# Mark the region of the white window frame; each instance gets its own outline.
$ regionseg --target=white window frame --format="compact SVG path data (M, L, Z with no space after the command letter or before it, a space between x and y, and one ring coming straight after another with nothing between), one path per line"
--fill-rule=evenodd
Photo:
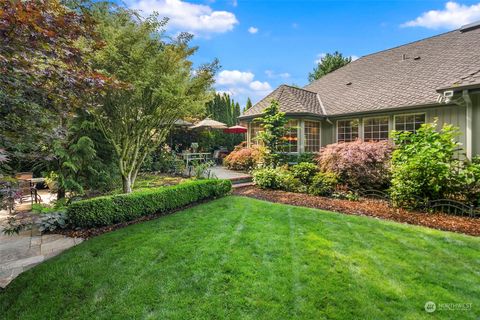
M387 118L388 121L387 122L388 128L387 133L388 135L386 139L380 140L374 140L377 141L384 141L389 139L390 127L390 123L391 117L388 115L384 115L380 116L376 116L366 117L362 119L362 136L361 138L364 142L365 140L365 121L370 119Z
M339 136L339 127L338 125L339 121L358 121L358 134L357 139L362 139L362 135L361 126L362 128L361 118L348 118L344 119L340 119L336 120L335 135L335 139L338 144L339 140L338 138ZM343 142L352 142L350 141L340 141ZM352 141L354 141L353 139Z
M425 119L425 121L423 124L427 123L427 113L425 112L418 112L416 113L411 113L399 114L395 114L393 118L393 130L397 131L396 128L396 122L397 117L402 116L409 116L424 115ZM416 133L416 130L415 127L413 133ZM411 132L413 131L403 130L401 131L406 131Z

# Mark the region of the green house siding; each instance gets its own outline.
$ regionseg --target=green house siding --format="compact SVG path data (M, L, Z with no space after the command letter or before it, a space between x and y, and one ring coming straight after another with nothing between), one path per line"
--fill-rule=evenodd
M322 121L321 126L321 145L322 147L332 143L335 141L335 126L333 122Z
M472 155L480 155L480 93L476 93L471 95L472 103Z
M332 130L331 139L322 139L322 146L331 143L335 143L337 140L336 134L337 130L337 120L358 119L360 123L359 133L361 138L363 138L363 122L365 118L387 116L389 117L389 129L394 130L395 117L396 115L425 113L427 123L428 122L433 122L436 118L439 128L445 124L451 124L460 128L461 135L459 141L465 149L466 145L466 136L467 132L466 127L466 107L457 105L446 105L444 106L426 108L418 108L399 111L395 111L379 113L363 114L354 115L346 117L331 117L330 120L334 124ZM473 154L480 154L480 134L479 127L477 124L473 137L479 137L473 139L475 145L472 151ZM476 123L480 123L480 108L478 103L480 100L477 95L476 100L477 106L474 113L475 118L473 122Z
M427 113L427 122L433 122L435 118L438 118L438 125L440 129L444 124L450 124L455 126L460 129L461 134L458 140L462 145L463 148L466 148L466 106L450 106L448 107L440 107L428 110Z
M360 114L348 116L336 117L330 117L327 119L320 120L320 118L306 117L297 117L289 116L290 119L295 119L299 121L298 132L298 151L303 153L304 149L303 121L308 120L320 121L320 143L321 147L337 142L337 120L355 119L359 119L359 136L363 139L363 125L364 119L374 117L389 116L389 130L394 130L395 118L396 115L425 113L426 122L433 122L436 118L439 128L445 124L451 124L459 128L461 133L459 141L466 150L467 146L467 107L453 104L440 106L424 108L413 108L407 110ZM472 105L472 126L471 130L472 139L471 156L480 155L480 93L471 95ZM252 142L249 135L248 140L249 144ZM252 123L248 123L249 129Z

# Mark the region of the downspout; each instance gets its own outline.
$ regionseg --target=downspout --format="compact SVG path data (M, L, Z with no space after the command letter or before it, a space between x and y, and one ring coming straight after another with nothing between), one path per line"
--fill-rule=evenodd
M472 158L472 150L473 146L472 135L473 115L472 104L471 98L467 89L465 89L462 93L462 97L466 104L466 154L467 158L471 160Z

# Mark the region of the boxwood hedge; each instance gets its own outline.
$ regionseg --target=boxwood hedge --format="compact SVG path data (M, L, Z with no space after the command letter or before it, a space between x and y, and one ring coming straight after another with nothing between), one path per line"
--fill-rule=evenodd
M68 207L67 212L68 217L74 226L83 228L105 226L117 223L129 221L139 217L157 213L167 212L196 202L202 200L215 198L226 195L231 189L231 182L228 180L216 180L198 180L186 182L175 186L155 188L134 192L130 194L123 194L108 196L104 196L80 201L73 203Z

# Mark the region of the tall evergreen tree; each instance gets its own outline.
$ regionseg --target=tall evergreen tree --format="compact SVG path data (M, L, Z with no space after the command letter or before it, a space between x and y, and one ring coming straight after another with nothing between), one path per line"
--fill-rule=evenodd
M250 98L248 96L246 104L244 111L248 110L249 109L253 106Z
M323 57L319 61L317 66L314 68L313 72L309 74L308 78L310 83L317 80L329 73L334 71L346 65L352 61L351 57L345 57L337 51L332 54L328 53Z

